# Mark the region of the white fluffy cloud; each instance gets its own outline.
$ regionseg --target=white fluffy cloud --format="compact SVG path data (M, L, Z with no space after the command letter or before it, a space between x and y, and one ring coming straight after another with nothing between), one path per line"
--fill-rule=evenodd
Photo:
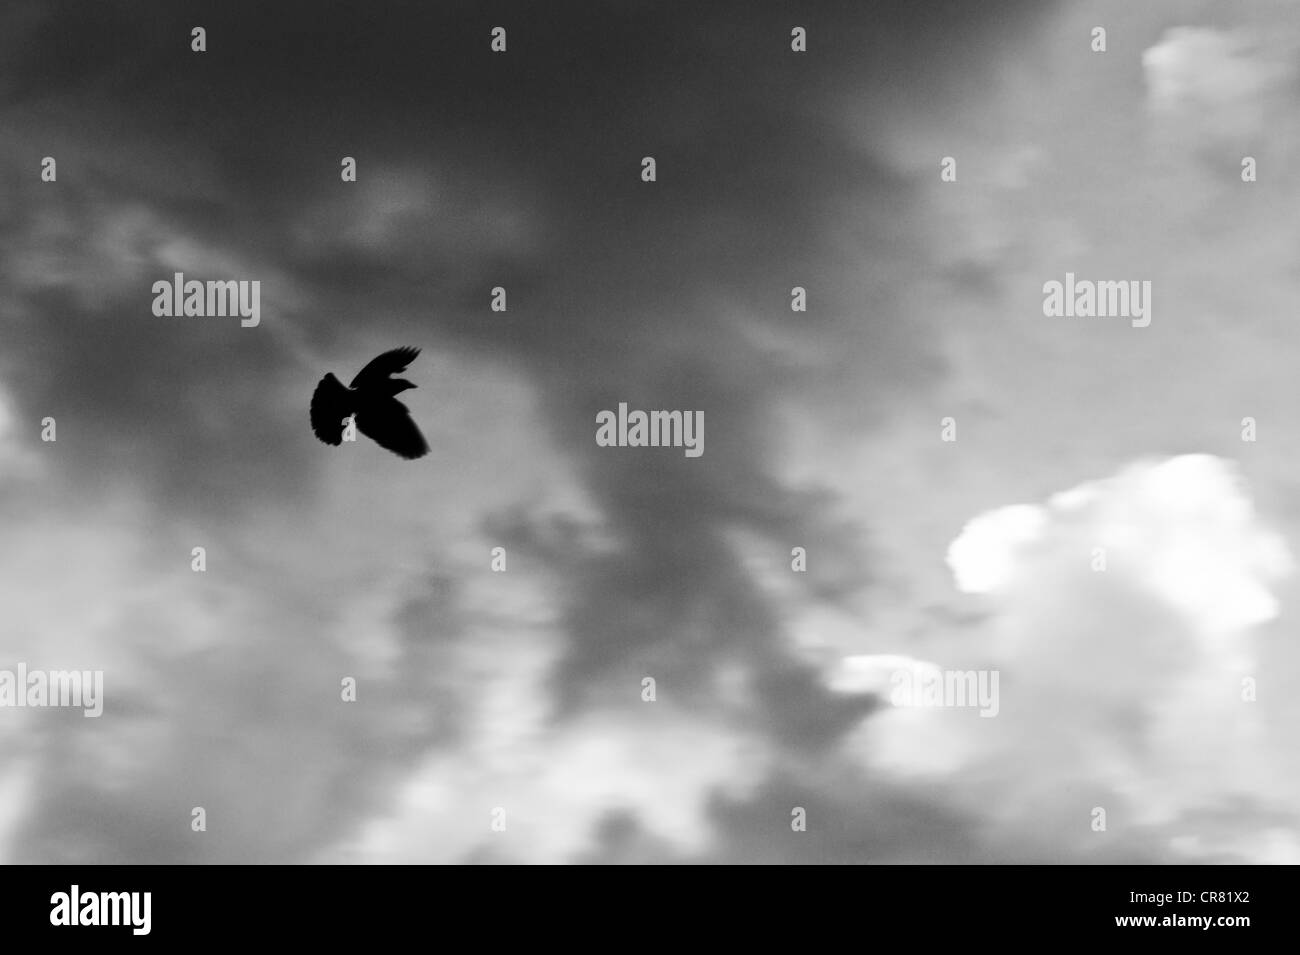
M997 719L970 719L974 712L947 710L889 710L865 723L855 742L871 766L892 775L944 777L959 804L982 813L993 826L1014 827L1079 852L1104 846L1087 825L1092 806L1108 807L1111 831L1131 847L1140 839L1156 839L1174 853L1225 858L1266 837L1249 829L1251 815L1228 810L1244 803L1282 812L1296 781L1277 778L1280 745L1254 704L1242 699L1243 680L1257 677L1249 630L1279 613L1272 587L1293 568L1286 543L1258 517L1233 464L1212 456L1191 455L1133 464L1111 478L1089 482L1051 497L1045 504L1000 508L971 520L949 549L948 560L959 588L981 594L997 610L988 627L969 636L962 660L984 653L982 666L1001 670L1001 708ZM839 676L878 670L852 659ZM1188 842L1188 833L1216 835ZM1019 778L1013 767L1033 768Z
M1292 561L1282 538L1261 526L1232 466L1210 455L1186 455L1155 463L1138 463L1111 479L1087 483L1053 496L1044 507L1016 505L982 514L970 522L949 549L948 561L959 589L974 593L997 592L1024 580L1034 546L1052 534L1077 542L1076 558L1090 567L1097 560L1183 615L1189 626L1202 633L1226 633L1274 618L1278 609L1270 584L1291 571Z
M1288 73L1286 65L1255 56L1257 44L1247 33L1240 31L1225 32L1209 28L1179 27L1167 31L1160 42L1144 51L1142 61L1148 84L1149 103L1152 109L1162 111L1210 110L1224 113L1269 90Z
M1143 52L1142 63L1147 85L1147 104L1152 114L1177 141L1192 144L1219 144L1251 152L1263 133L1271 137L1278 125L1269 121L1275 108L1291 109L1294 103L1288 89L1295 75L1294 44L1285 30L1265 37L1245 29L1225 31L1201 27L1179 27L1168 30L1159 42Z

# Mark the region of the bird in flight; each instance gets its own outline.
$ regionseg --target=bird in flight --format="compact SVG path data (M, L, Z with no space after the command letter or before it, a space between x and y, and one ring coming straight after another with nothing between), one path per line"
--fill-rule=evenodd
M334 446L341 444L348 417L353 419L357 429L383 447L407 459L417 459L428 452L428 445L405 406L394 397L400 392L418 387L409 381L391 376L404 371L419 354L419 348L401 347L384 353L367 363L346 388L332 373L326 374L317 385L310 404L310 418L313 431L321 441Z

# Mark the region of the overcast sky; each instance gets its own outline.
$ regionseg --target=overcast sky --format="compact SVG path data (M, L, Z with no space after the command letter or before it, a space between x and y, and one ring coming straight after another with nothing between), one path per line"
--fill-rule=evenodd
M572 3L10 3L0 25L0 667L103 669L105 714L0 708L0 859L23 862L642 862L1300 861L1296 616L1300 433L1294 419L1300 211L1300 5L1294 2ZM364 440L332 449L312 437L307 402L326 371L346 381L381 350L420 347L404 397L433 451L408 463ZM1001 673L1000 715L893 707L887 677L903 662ZM261 282L262 322L154 316L152 284L175 274ZM705 452L597 446L596 413L619 406L704 411ZM1152 282L1151 322L1043 315L1043 284L1078 277ZM807 288L807 312L791 311L791 287ZM507 51L491 52L492 27L507 29ZM507 289L508 311L490 310L493 287ZM791 51L793 27L807 28L807 52ZM341 181L342 157L356 158L357 182Z

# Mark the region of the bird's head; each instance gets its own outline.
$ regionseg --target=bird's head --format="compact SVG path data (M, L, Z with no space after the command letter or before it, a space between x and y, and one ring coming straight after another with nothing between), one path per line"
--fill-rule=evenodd
M395 395L404 391L417 388L417 385L405 379L391 379L391 393Z

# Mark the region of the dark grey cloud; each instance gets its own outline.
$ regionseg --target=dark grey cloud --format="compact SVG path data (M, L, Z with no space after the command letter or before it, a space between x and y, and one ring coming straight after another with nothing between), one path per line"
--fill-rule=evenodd
M940 383L946 363L928 340L900 328L900 297L929 267L926 245L905 226L917 185L870 137L899 106L934 109L985 73L985 61L1044 14L1039 3L774 5L389 3L372 9L296 3L13 5L2 27L14 64L0 88L4 124L23 144L3 157L8 175L0 245L21 304L0 370L25 421L56 413L70 444L64 478L84 492L110 477L130 483L156 507L149 531L179 547L182 525L199 521L261 576L237 582L251 607L273 603L277 576L308 589L325 576L278 558L248 527L262 507L325 522L323 488L333 476L305 425L310 388L318 374L355 365L360 337L493 361L535 389L541 415L613 545L600 547L545 514L489 513L488 534L561 570L563 651L549 673L558 723L582 716L654 674L666 698L702 723L746 724L782 753L822 753L874 705L830 696L810 665L789 651L780 602L744 571L730 534L743 529L784 562L796 543L818 554L800 600L832 604L873 585L868 514L847 522L825 489L790 486L780 477L777 410L795 401L858 436L880 426L887 401ZM394 789L421 758L463 749L465 686L457 589L438 574L436 557L382 621L401 635L402 674L379 687L389 703L351 724L328 687L292 687L295 661L313 658L312 673L349 672L349 653L323 641L329 614L292 601L270 614L249 610L248 631L217 656L160 663L159 678L175 689L151 717L172 722L171 747L123 791L76 791L76 779L43 762L45 801L18 856L161 861L300 860L392 806ZM830 810L852 818L838 842L725 850L735 861L915 859L928 841L947 859L973 852L963 819L906 805L861 819L841 794ZM264 325L155 319L149 285L185 256L263 283ZM704 410L707 426L702 459L595 447L595 413L618 405ZM778 780L717 813L729 840L784 800L828 797ZM155 824L188 800L238 824L202 847ZM617 813L603 831L606 855L667 852ZM725 666L740 666L754 685L746 704L717 704L713 684ZM56 188L35 180L36 162L51 153L61 164ZM807 26L814 55L789 54L791 25ZM511 311L496 317L486 307L491 286L507 287ZM810 286L810 312L791 317L789 288ZM508 28L509 54L489 53L488 29ZM340 184L338 161L355 155L360 182ZM640 156L657 158L659 182L639 182ZM250 806L249 789L220 779L257 779L267 798ZM207 28L208 53L189 52L193 25ZM844 122L859 99L866 141ZM178 724L172 698L199 701ZM411 706L427 717L399 730ZM245 678L250 665L280 689Z

